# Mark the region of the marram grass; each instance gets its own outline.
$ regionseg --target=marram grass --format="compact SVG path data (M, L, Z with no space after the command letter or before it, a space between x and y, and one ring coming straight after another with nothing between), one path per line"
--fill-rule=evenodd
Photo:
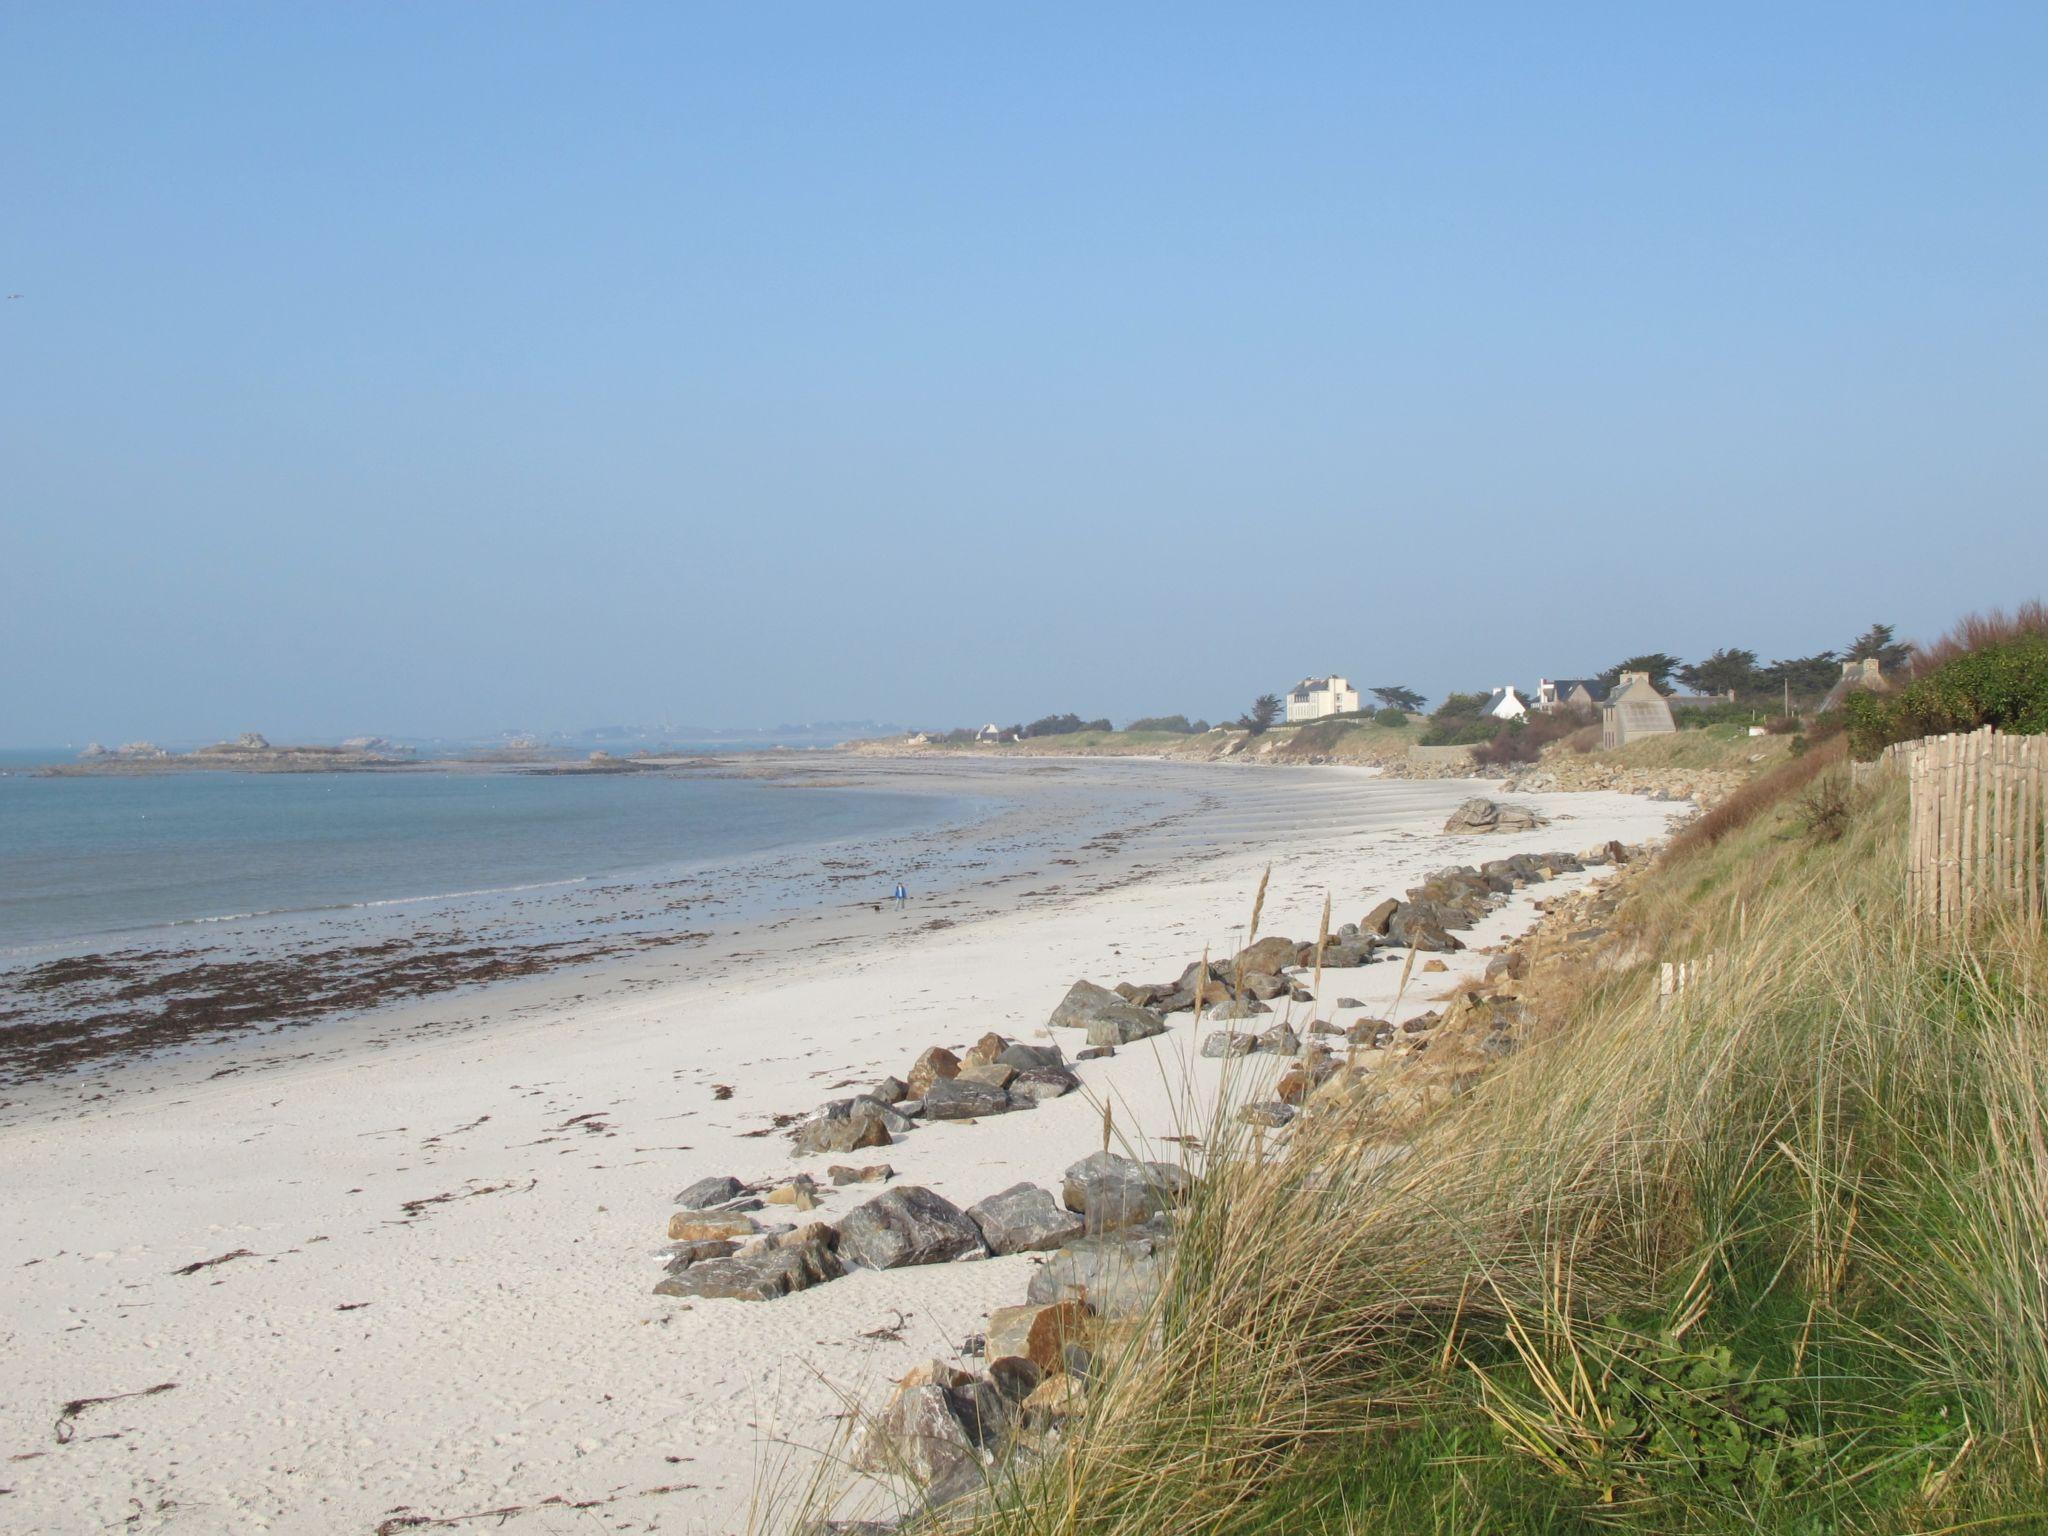
M1618 918L1620 967L1589 988L1574 1017L1390 1149L1339 1116L1303 1122L1286 1157L1259 1159L1226 1114L1209 1126L1211 1171L1187 1216L1176 1275L1151 1322L1100 1361L1087 1420L1000 1502L948 1524L989 1535L1193 1533L1943 1532L2048 1530L2048 962L2041 933L1994 921L1963 941L1915 933L1902 911L1904 800L1896 787L1860 796L1838 840L1815 837L1790 800L1715 845L1652 870ZM1706 978L1659 1007L1655 962L1712 956Z

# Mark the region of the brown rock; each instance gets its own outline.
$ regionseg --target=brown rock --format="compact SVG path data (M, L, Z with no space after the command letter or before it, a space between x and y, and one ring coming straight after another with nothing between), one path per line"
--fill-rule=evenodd
M1359 924L1362 933L1375 936L1385 936L1389 925L1400 904L1397 899L1389 898L1376 905Z
M1028 1422L1058 1421L1073 1417L1086 1410L1085 1386L1076 1378L1063 1373L1048 1377L1024 1401L1020 1409Z
M958 1081L979 1083L998 1088L1006 1088L1017 1075L1015 1068L991 1060L983 1062L965 1062L956 1076Z
M1284 968L1298 963L1300 945L1284 937L1272 936L1258 941L1242 950L1232 960L1232 970L1243 975L1276 975Z
M1443 973L1448 971L1447 965L1440 959L1433 958L1425 963L1421 968L1424 973Z
M894 1168L886 1164L879 1164L856 1167L845 1165L833 1165L827 1168L827 1178L835 1187L859 1183L884 1183L895 1176Z
M990 1032L985 1034L971 1047L960 1056L961 1066L985 1064L994 1062L1011 1043L998 1033Z
M959 1073L960 1061L952 1052L942 1047L934 1046L924 1051L916 1060L909 1073L907 1083L911 1097L922 1099L935 1080L954 1078Z
M1068 1343L1088 1344L1092 1309L1083 1301L1068 1300L1042 1305L1023 1305L998 1308L990 1314L985 1332L985 1356L990 1361L1011 1356L1029 1360L1042 1371L1051 1374L1061 1371Z
M678 1211L671 1216L668 1227L669 1240L683 1242L700 1242L752 1236L761 1229L751 1216L741 1213Z

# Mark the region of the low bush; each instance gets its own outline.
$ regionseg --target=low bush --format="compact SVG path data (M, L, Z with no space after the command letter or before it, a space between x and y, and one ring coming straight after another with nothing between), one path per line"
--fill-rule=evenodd
M1199 719L1192 721L1182 713L1160 717L1145 717L1131 722L1121 729L1126 732L1156 732L1191 735L1205 733L1208 729L1208 722Z
M1398 708L1388 707L1378 710L1373 716L1374 722L1389 728L1405 728L1409 722L1407 714Z
M1560 714L1535 714L1522 721L1509 722L1499 727L1490 740L1476 747L1473 753L1474 760L1482 765L1506 766L1536 762L1544 747L1555 741L1575 737L1584 729L1574 715Z
M2012 734L2048 734L2048 633L2029 633L1968 651L1893 693L1855 692L1846 699L1842 714L1853 752L1860 761L1874 758L1890 743L1931 735L1971 731L1987 725Z

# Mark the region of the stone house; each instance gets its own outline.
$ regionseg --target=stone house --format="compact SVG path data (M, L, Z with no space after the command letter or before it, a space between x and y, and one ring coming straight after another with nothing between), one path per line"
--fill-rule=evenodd
M1676 726L1667 699L1657 691L1646 672L1624 672L1601 708L1603 748L1615 748L1646 737L1674 733Z

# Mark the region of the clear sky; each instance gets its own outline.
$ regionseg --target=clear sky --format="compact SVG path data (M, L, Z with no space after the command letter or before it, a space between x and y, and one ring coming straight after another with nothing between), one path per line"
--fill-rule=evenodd
M1044 714L1228 713L1313 671L1443 690L1594 670L1632 651L1746 645L1772 657L1837 646L1877 618L1914 635L2048 587L2048 5L1284 5L94 5L0 5L0 293L0 437L0 744L224 734L458 733L660 720L731 724L868 716L937 726Z

